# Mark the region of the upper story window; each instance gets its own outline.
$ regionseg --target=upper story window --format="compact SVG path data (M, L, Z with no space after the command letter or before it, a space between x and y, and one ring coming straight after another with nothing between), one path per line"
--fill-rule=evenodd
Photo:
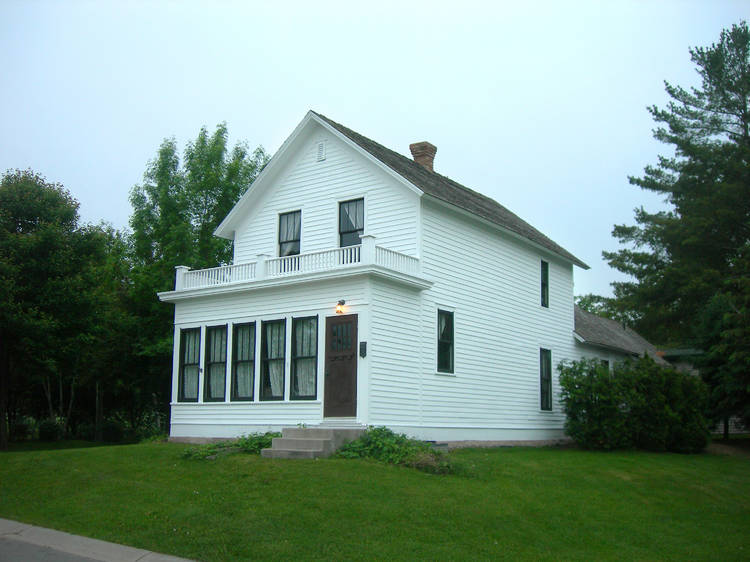
M340 247L345 247L361 244L360 237L364 231L364 199L360 198L355 200L346 201L340 203L339 212L339 227Z
M281 257L300 254L301 222L301 211L295 211L286 213L279 214L279 256Z
M549 263L543 260L541 262L541 306L549 308Z
M438 310L437 370L441 373L454 373L454 328L453 324L454 316L453 312L442 310Z

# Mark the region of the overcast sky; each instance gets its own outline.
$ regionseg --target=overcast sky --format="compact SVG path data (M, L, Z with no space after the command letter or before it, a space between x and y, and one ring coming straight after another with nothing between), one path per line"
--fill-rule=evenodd
M645 107L667 103L662 81L688 86L699 84L687 48L717 42L720 30L749 16L748 1L538 2L291 2L52 2L0 0L0 170L30 168L65 186L80 203L82 218L88 222L108 221L118 228L127 227L131 209L127 198L164 138L175 136L181 148L205 125L210 129L226 120L232 143L242 140L273 153L311 108L407 156L409 143L426 140L438 146L435 170L500 202L590 265L591 271L576 270L576 293L612 294L608 283L623 277L604 263L600 252L619 247L610 235L613 224L633 222L633 208L641 205L656 211L662 204L659 198L628 184L628 179L669 149L651 140L653 124Z

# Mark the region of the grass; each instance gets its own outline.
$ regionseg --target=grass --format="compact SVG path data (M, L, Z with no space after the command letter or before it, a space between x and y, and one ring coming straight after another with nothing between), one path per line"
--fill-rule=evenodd
M200 560L285 559L494 559L747 560L750 556L750 458L712 455L653 454L637 452L596 453L570 449L476 449L455 452L457 459L470 467L471 476L439 476L370 461L341 459L285 461L240 454L199 461L182 458L183 444L147 443L135 445L15 450L0 454L0 516L111 541Z

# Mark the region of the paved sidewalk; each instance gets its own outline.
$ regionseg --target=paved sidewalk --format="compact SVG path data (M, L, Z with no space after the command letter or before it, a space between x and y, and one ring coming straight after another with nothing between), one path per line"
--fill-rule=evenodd
M0 562L17 560L47 562L89 562L93 561L108 562L188 562L184 559L131 547L83 537L59 531L25 524L0 518Z

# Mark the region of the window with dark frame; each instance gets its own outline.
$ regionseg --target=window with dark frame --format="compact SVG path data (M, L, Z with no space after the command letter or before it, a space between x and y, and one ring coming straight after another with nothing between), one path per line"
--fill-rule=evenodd
M206 340L204 378L204 401L225 401L226 375L227 330L227 325L210 327L206 327Z
M318 320L316 315L312 317L294 318L292 329L291 399L304 400L316 400L317 390L317 343Z
M552 398L551 375L551 351L547 349L540 349L540 406L541 410L550 411L552 410Z
M261 349L262 354L261 363L260 400L264 401L283 400L284 394L285 360L285 319L262 322Z
M360 236L364 233L364 199L361 198L353 200L341 202L339 206L339 227L340 247L346 247L361 244Z
M178 401L183 402L198 402L200 349L200 328L182 329L180 335L180 354L178 392Z
M247 323L243 324L234 324L233 329L232 378L232 400L245 401L252 401L254 396L255 352L255 323Z
M541 306L549 308L549 263L543 260L541 262Z
M301 228L301 211L294 211L285 213L279 215L279 257L298 255L300 252Z
M438 326L437 349L437 371L443 373L454 373L454 315L452 311L438 310Z

